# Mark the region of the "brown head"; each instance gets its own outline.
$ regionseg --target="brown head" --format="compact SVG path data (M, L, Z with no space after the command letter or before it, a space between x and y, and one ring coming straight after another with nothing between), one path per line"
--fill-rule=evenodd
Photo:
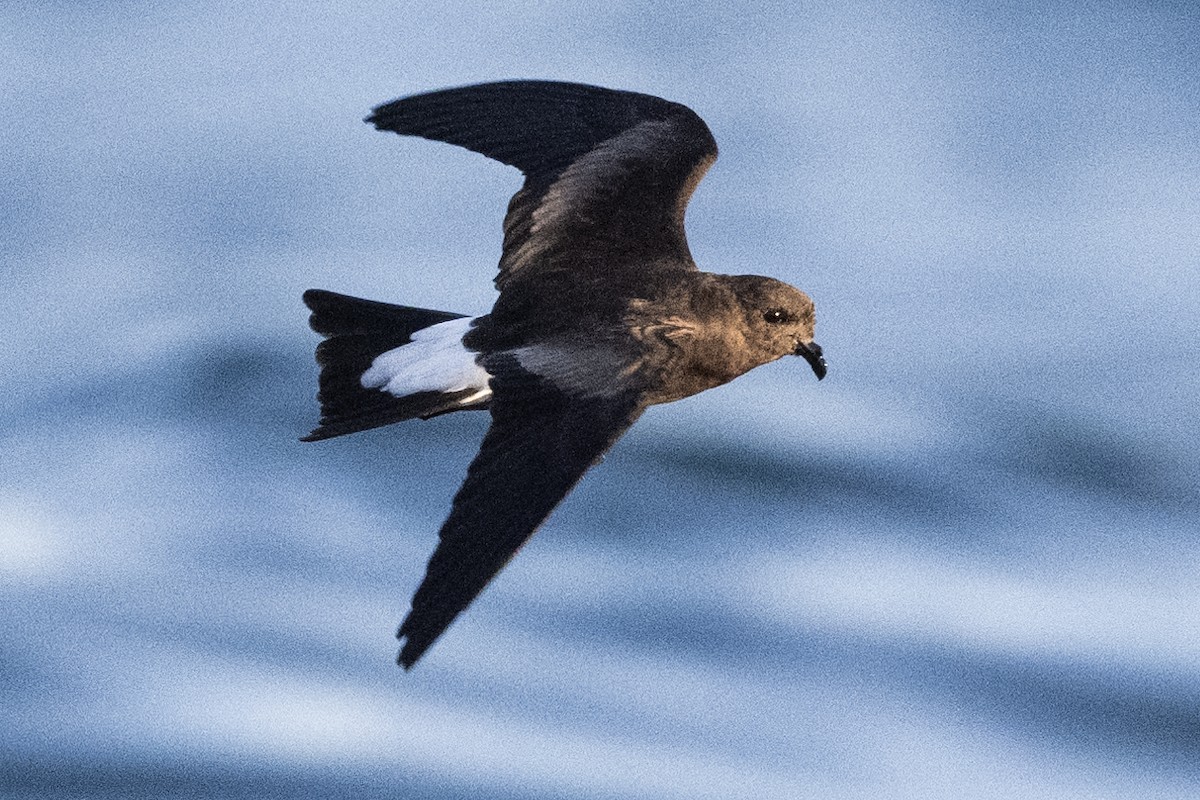
M750 275L728 276L727 280L743 310L747 344L752 346L757 363L765 364L787 355L801 356L808 362L818 379L823 379L827 370L820 346L813 341L815 318L813 301L803 292L774 278Z

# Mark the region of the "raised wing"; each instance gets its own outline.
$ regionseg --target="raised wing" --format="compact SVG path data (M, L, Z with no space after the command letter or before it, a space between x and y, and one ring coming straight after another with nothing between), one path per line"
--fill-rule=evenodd
M716 143L704 122L687 107L652 96L579 84L538 81L511 81L470 86L411 96L377 107L367 120L379 129L456 144L520 169L527 176L523 188L512 197L504 224L504 247L496 283L500 290L513 281L548 270L579 269L634 269L648 261L664 260L691 266L684 228L685 209L692 192L717 155Z
M511 354L490 357L484 364L493 375L492 425L454 500L452 511L439 533L440 542L430 560L424 580L413 597L412 606L397 635L404 640L398 662L409 669L520 548L583 475L635 421L644 407L634 393L596 397L577 397L522 369Z

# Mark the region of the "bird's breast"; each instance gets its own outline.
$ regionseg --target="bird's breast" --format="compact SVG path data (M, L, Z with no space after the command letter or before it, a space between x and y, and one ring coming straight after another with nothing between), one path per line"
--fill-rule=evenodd
M684 398L723 384L743 373L749 368L744 362L742 340L736 331L713 326L692 318L672 316L631 326L631 331L641 350L641 357L630 369L639 373L649 403L664 403Z

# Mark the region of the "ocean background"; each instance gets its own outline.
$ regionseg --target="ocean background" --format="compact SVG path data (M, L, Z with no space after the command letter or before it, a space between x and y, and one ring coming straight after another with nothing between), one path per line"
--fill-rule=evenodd
M0 798L1053 798L1194 798L1200 795L1200 98L1200 14L1188 3L623 3L145 2L6 2L0 14L0 598ZM299 294L310 287L477 315L490 308L504 203L521 181L516 171L453 147L378 133L360 121L374 104L416 91L518 76L568 79L652 93L688 104L707 120L723 151L688 210L691 250L704 270L779 276L812 294L831 373L820 385L800 359L772 364L702 396L649 411L410 674L396 668L394 636L488 416L468 413L307 445L297 441L316 423L314 344Z

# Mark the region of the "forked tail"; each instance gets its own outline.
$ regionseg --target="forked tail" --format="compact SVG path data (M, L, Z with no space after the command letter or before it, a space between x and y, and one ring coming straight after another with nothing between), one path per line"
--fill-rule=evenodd
M461 339L472 321L464 315L370 301L322 290L307 290L302 298L311 311L310 327L327 338L316 347L316 359L320 367L318 399L321 407L320 425L301 441L316 441L415 418L423 419L456 410L486 408L490 397L486 372L474 363L474 354L462 347Z

